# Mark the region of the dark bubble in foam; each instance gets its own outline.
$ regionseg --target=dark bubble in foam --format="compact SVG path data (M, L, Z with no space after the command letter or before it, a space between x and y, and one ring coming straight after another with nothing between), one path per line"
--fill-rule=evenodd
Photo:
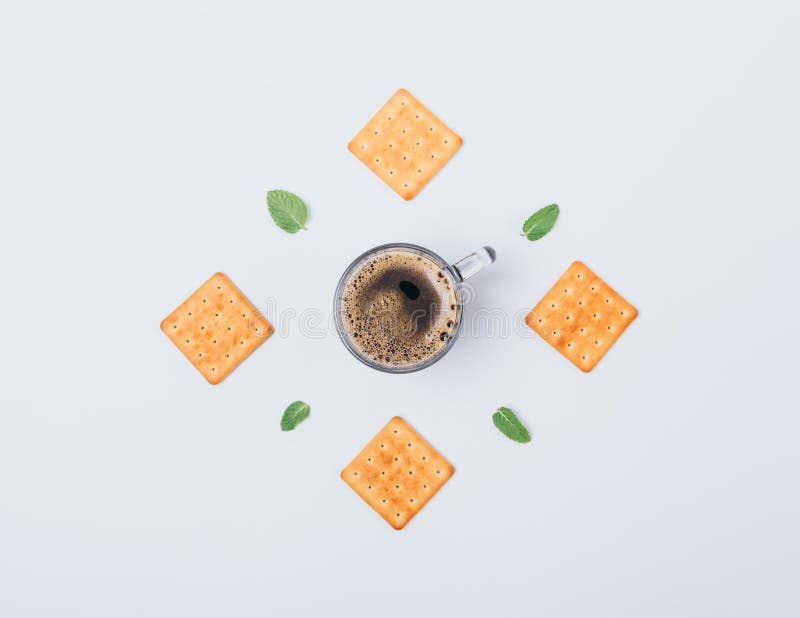
M460 305L455 286L435 262L411 252L399 250L384 253L369 259L356 268L344 287L340 309L349 318L345 325L346 334L354 348L363 356L387 367L410 367L421 363L436 355L447 343L456 328Z

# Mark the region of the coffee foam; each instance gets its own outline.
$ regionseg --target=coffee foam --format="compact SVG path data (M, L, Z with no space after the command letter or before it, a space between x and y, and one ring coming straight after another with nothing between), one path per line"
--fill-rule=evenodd
M355 268L346 282L340 301L341 321L346 336L354 349L361 355L375 363L390 368L410 368L425 362L439 353L456 331L461 309L458 290L452 276L429 258L410 251L394 250L368 258Z

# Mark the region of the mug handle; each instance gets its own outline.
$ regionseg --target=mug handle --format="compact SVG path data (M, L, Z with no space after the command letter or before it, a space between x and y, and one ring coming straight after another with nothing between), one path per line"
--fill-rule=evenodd
M453 264L453 268L460 277L462 281L466 280L474 275L487 266L494 262L496 258L496 253L494 249L485 245L484 247L472 253Z

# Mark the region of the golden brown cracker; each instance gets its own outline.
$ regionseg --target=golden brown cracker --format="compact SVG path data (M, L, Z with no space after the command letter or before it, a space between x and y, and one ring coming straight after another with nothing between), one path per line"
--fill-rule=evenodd
M396 529L402 529L448 480L454 472L454 467L400 417L396 416L388 422L341 473L341 478L385 520Z
M202 285L161 323L161 329L187 358L211 384L218 384L256 348L272 334L273 327L223 273L216 273Z
M526 324L581 370L585 372L591 371L638 314L636 309L580 261L575 261L558 281L525 318Z
M405 89L399 89L349 143L348 149L406 201L412 199L446 163L461 146L462 140L440 120Z

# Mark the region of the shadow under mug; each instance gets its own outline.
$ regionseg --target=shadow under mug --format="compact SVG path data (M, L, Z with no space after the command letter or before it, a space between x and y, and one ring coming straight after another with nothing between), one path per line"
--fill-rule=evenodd
M341 340L353 356L366 365L383 372L392 373L408 373L424 369L442 358L454 344L461 329L462 315L462 283L493 262L497 256L493 248L485 246L451 265L435 253L423 247L407 243L389 243L372 248L359 256L346 268L337 285L334 297L334 313L337 332ZM346 285L352 274L366 263L384 254L395 252L411 253L425 258L438 266L455 294L456 300L456 323L454 331L444 345L433 354L416 364L405 366L389 366L378 363L363 353L354 346L347 332L342 304L342 298Z

